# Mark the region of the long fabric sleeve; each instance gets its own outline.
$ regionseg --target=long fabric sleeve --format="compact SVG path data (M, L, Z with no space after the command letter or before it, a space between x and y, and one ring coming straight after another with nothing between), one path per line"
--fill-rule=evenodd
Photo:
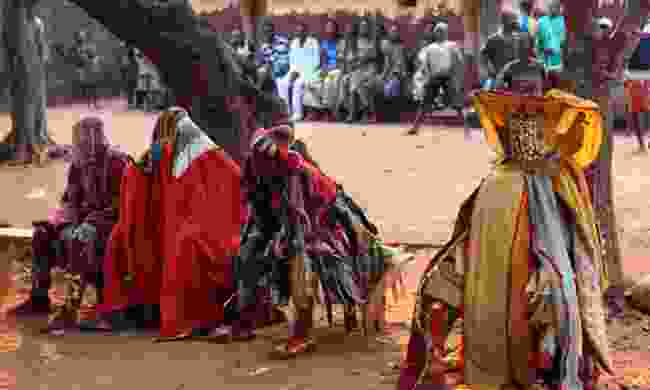
M66 187L62 198L63 222L78 224L80 221L82 212L81 205L83 194L81 183L81 173L79 168L74 165L70 165L68 172L68 177Z

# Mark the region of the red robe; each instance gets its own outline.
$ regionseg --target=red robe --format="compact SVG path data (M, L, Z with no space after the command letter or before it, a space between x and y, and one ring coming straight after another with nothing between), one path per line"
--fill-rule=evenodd
M159 232L155 228L161 225L160 201L154 192L154 177L145 174L141 168L130 163L122 180L119 219L111 234L103 267L105 284L103 292L105 301L98 307L98 311L105 313L124 309L129 306L144 304L156 305L160 303L161 269ZM130 287L124 284L123 277L128 271L134 275L134 281Z
M241 205L240 167L221 150L215 149L204 152L193 160L185 172L179 178L172 176L172 145L165 145L160 165L163 212L162 227L163 259L164 259L160 302L161 306L161 337L171 337L198 328L213 326L224 320L224 309L223 304L233 291L232 257L238 254L240 239Z

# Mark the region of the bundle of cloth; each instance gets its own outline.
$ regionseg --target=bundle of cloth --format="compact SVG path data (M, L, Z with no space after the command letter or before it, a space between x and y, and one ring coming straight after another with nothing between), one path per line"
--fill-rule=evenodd
M353 329L356 325L355 307L381 301L385 290L376 286L397 289L400 285L402 267L410 257L384 245L378 235L378 231L363 211L335 181L324 173L309 155L304 143L295 140L292 125L283 125L272 128L258 130L252 139L252 151L243 169L242 182L248 217L242 232L241 251L235 271L240 315L234 333L254 337L252 318L257 303L255 291L266 289L273 304L284 309L290 323L288 342L273 351L279 357L288 357L309 351L316 345L311 333L313 326L313 309L316 304L344 304L347 329ZM370 308L367 322L374 320Z

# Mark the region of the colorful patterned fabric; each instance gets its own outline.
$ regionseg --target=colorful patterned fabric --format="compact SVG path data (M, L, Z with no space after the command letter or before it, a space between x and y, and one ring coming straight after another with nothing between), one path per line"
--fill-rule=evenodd
M475 105L481 117L489 143L497 145L502 158L473 194L462 204L451 240L438 252L425 271L419 285L409 347L398 385L399 390L412 390L428 376L436 384L443 383L452 371L446 362L451 360L462 375L460 382L483 389L498 389L506 385L542 385L548 388L591 390L600 371L610 369L602 293L606 287L597 228L588 190L581 167L595 158L588 150L598 150L599 140L592 135L600 133L598 120L585 121L586 115L578 115L575 111L598 116L594 104L553 90L546 98L523 97L501 93L481 92L475 98ZM543 118L543 138L550 157L541 161L549 170L529 171L507 152L511 122L507 121L513 111ZM454 321L454 310L462 317L462 358L452 358L445 347Z
M366 303L370 293L391 266L393 252L378 250L375 227L369 222L365 214L335 182L294 148L291 129L287 126L259 131L253 142L253 153L244 170L244 185L251 211L249 221L242 234L241 252L235 273L238 283L239 303L242 311L255 304L254 291L261 287L270 289L274 305L291 305L296 310L296 321L300 322L300 310L310 310L314 302L354 305ZM295 323L291 335L298 336L304 331L303 324ZM270 153L274 147L278 152L273 158Z

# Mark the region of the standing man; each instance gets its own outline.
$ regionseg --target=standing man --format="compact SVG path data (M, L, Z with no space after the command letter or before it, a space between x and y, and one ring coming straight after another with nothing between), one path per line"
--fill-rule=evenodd
M289 43L286 38L275 32L274 24L269 19L263 23L263 39L256 52L256 61L258 68L258 82L260 87L267 92L277 90L275 81L285 76L289 71L290 66L289 55Z
M98 108L98 100L95 76L96 70L98 63L98 58L95 46L89 42L86 30L81 30L75 33L74 43L68 56L76 70L79 97L85 100L89 107Z
M549 83L549 88L558 88L560 81L560 74L563 70L563 51L566 45L567 40L564 16L561 14L562 8L560 0L552 0L549 7L549 14L540 18L536 35L536 45L538 52L538 57L543 61Z
M422 49L418 56L418 68L413 77L413 92L414 98L419 104L419 110L413 126L405 135L414 135L418 133L424 112L424 105L429 99L431 94L437 96L443 87L445 91L446 103L457 112L460 119L464 122L464 117L463 113L465 93L464 88L464 75L465 63L462 49L454 42L448 40L448 25L440 22L434 29L435 42ZM469 129L465 125L465 136L469 138Z
M135 96L137 85L139 69L137 61L135 57L136 54L134 48L123 43L121 45L122 54L121 59L121 64L122 80L124 84L125 92L128 102L129 109L134 108L136 101Z
M387 39L381 41L381 52L384 59L383 70L380 79L382 83L384 98L388 100L394 99L403 96L404 87L407 80L408 71L406 60L406 48L400 34L398 23L392 23L388 29Z
M481 64L481 79L484 80L483 84L485 88L490 89L494 87L496 77L505 65L517 58L516 49L516 40L518 39L519 23L516 15L512 11L503 10L501 17L502 28L498 32L490 36L487 41L481 52L480 58Z
M303 102L305 83L309 82L315 79L320 66L320 45L317 39L307 34L307 25L303 22L298 22L296 29L296 34L290 43L289 62L289 71L286 75L276 80L279 96L289 105L292 115L291 117L292 121L299 121L303 119ZM289 91L292 85L292 93L289 97Z
M615 101L624 96L624 72L625 64L638 44L640 25L624 25L612 31L607 23L601 23L601 19L595 19L592 28L592 67L593 96L599 104L604 120L603 128L605 132L598 159L587 169L586 174L592 193L593 203L603 240L605 265L609 282L607 294L610 318L618 317L623 314L624 300L623 270L614 208L613 187L612 179L613 131L615 108Z

